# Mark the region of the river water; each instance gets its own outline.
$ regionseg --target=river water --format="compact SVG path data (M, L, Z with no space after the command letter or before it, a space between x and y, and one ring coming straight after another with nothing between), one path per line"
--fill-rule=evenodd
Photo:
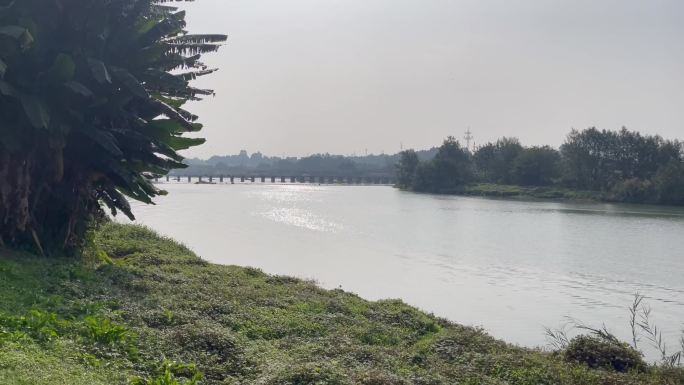
M665 207L518 201L415 194L379 186L321 186L317 185L229 184L203 185L172 183L162 185L170 194L157 200L157 206L134 205L138 222L183 242L205 259L220 264L252 266L270 273L312 279L325 288L339 288L356 293L367 299L397 298L434 314L464 324L484 327L490 334L513 343L529 346L546 346L544 327L560 327L569 316L595 327L604 324L616 334L629 339L628 308L636 291L644 295L652 310L652 320L659 325L668 344L674 349L684 321L684 209Z

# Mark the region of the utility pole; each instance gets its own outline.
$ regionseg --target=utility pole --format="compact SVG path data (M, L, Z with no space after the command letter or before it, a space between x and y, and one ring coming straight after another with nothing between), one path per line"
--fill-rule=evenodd
M466 141L466 147L469 151L470 149L470 143L473 138L474 138L470 129L470 127L469 126L467 130L465 133L464 138Z

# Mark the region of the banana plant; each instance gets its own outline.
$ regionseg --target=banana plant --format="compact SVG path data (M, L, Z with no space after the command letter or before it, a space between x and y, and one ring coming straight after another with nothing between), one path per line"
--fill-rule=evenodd
M192 35L186 31L185 12L166 4L169 0L0 0L0 246L31 247L47 255L80 246L90 223L104 216L106 208L114 215L120 212L133 219L129 199L152 204L155 197L166 193L151 183L152 179L184 166L179 151L204 143L204 139L184 136L202 129L197 116L183 108L185 103L213 94L211 90L196 88L191 85L192 80L216 71L200 62L203 54L215 52L226 39L226 35Z

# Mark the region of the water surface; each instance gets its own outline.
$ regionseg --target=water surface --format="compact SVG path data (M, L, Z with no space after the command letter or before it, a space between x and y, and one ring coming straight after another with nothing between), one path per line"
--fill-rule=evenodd
M545 346L544 326L559 327L569 315L587 324L607 327L622 337L629 337L627 308L635 291L644 294L653 309L653 319L664 331L664 336L673 348L684 319L684 209L629 205L534 202L413 194L386 187L244 184L201 185L165 183L170 195L159 199L156 206L135 205L138 222L179 240L213 263L259 267L267 272L313 279L325 288L342 288L370 299L399 298L422 309L463 324L482 326L496 337L527 346Z

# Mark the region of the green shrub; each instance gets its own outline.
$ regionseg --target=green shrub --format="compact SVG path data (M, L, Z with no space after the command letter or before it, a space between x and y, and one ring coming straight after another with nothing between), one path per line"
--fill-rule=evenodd
M619 202L636 203L651 202L655 202L654 187L650 180L643 180L636 178L632 178L617 182L612 187L610 191L610 199Z
M632 370L640 371L647 367L646 363L643 361L642 354L631 347L626 343L616 340L599 336L589 335L581 335L572 339L563 353L565 360L569 362L584 364L595 369L603 369L614 370L620 372L626 372Z

